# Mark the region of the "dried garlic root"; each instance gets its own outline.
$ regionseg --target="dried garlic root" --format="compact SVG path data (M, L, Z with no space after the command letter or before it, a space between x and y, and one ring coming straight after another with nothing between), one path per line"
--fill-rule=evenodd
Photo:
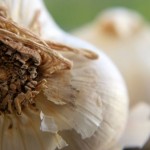
M0 112L11 113L17 111L18 114L21 114L21 109L28 105L34 105L35 103L33 99L42 89L46 87L46 82L48 77L50 77L52 73L62 70L69 69L71 68L71 62L59 54L55 52L50 48L38 37L28 30L19 26L11 20L6 18L1 15L0 18L0 50L1 48L0 55L1 59L0 60L0 73L1 71L0 78ZM2 12L2 8L0 12Z

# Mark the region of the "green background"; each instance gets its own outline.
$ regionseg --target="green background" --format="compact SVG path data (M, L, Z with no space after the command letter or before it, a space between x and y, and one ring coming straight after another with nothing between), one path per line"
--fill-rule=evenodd
M121 6L128 7L128 8L137 10L140 13L148 20L150 20L150 0L45 0L46 5L50 11L52 15L55 19L58 24L65 30L69 31L82 25L92 20L98 13L106 8Z

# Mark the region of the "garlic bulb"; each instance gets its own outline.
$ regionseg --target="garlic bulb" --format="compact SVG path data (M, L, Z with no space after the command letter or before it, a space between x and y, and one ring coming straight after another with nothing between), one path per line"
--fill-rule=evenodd
M121 7L118 8L113 8L107 9L99 14L94 21L84 26L79 28L80 29L75 30L75 34L79 35L82 37L92 41L93 42L92 40L95 35L95 39L97 35L98 40L99 39L102 38L102 42L107 37L112 38L110 37L115 37L118 39L127 38L131 36L132 36L140 31L143 26L144 21L141 15L136 12L132 10L131 10ZM102 35L106 37L104 39L103 40ZM91 38L89 37L92 36Z
M111 34L117 36L121 38L126 38L133 35L134 34L139 31L142 26L143 22L143 18L137 13L131 10L128 10L124 8L111 8L113 9L104 10L106 11L102 12L100 16L98 17L96 22L99 22L98 26L100 26L100 30L106 34Z
M95 46L103 48L105 51L111 58L115 63L121 72L126 81L132 106L136 103L143 100L148 102L150 97L149 92L149 88L150 82L149 78L150 72L150 61L149 57L150 53L149 49L150 47L150 29L148 25L144 21L142 17L137 13L133 11L123 8L115 8L108 10L104 11L94 22L75 31L74 33L75 35L84 39L94 44Z
M16 36L12 36L6 38L14 40L18 38L22 45L26 46L37 52L42 63L40 63L36 73L41 77L37 82L45 81L39 89L36 85L33 89L31 84L27 85L33 90L38 91L37 96L33 95L33 103L28 102L29 107L24 106L22 102L20 105L19 114L21 109L21 115L19 116L14 113L8 114L2 113L0 123L0 128L2 135L0 136L1 146L0 150L20 149L53 150L57 149L70 150L108 150L117 145L117 142L123 132L126 122L128 110L128 98L126 88L124 82L117 69L105 54L89 44L71 36L59 29L44 7L42 0L27 0L21 1L15 0L2 0L1 2L5 3L8 8L8 12L15 21L33 30L36 34L40 35L42 39L30 31L15 24L13 31L6 28L4 28ZM5 39L6 35L1 33L0 29L1 37ZM16 106L14 104L12 109L17 110ZM35 19L37 15L37 11L41 14ZM21 50L19 46L14 49ZM9 23L14 24L9 19ZM46 84L47 88L44 88ZM33 60L35 60L33 55Z

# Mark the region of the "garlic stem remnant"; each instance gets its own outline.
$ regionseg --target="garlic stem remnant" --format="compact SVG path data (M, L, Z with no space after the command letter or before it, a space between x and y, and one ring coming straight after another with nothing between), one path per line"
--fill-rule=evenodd
M37 36L33 34L29 31L17 25L12 21L0 16L0 74L0 112L11 113L17 111L18 114L21 114L21 110L26 106L30 106L34 104L34 98L42 89L46 87L46 79L53 73L59 70L70 69L71 65L70 61L64 58L59 54L53 51L41 40Z

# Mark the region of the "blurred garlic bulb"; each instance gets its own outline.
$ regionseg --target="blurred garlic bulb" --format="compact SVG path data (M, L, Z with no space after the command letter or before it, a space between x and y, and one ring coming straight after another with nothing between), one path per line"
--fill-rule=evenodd
M140 15L133 11L125 9L126 8L113 8L108 10L107 10L103 12L102 13L99 18L96 22L99 22L98 26L100 26L100 30L106 34L111 34L115 36L117 36L121 38L125 38L126 37L131 36L140 30L141 26L142 28L143 21L142 17Z
M0 150L22 150L26 149L47 150L53 150L57 149L68 150L108 150L117 145L117 142L123 132L126 122L128 110L128 98L124 82L117 69L105 54L89 44L71 36L61 30L54 22L48 13L43 4L42 0L19 0L2 0L1 2L6 4L8 8L8 12L15 21L22 25L31 29L42 37L42 39L25 29L15 24L12 30L3 21L1 22L2 26L0 32L0 37L5 39L6 35L1 33L4 26L6 31L12 33L6 37L16 41L17 37L22 45L31 49L31 51L36 51L39 59L41 62L36 70L36 72L40 78L36 78L40 86L34 86L30 83L26 85L31 89L37 91L35 98L33 94L33 100L28 102L28 107L21 102L18 110L17 105L13 105L13 112L8 114L3 110L0 119L0 129L2 134L0 137ZM32 56L33 65L36 65L37 60L34 54ZM21 50L22 48L17 45L14 49ZM13 113L17 111L21 115L19 116ZM25 56L20 51L21 57ZM10 22L12 27L13 22ZM9 36L12 34L16 36ZM13 45L9 45L13 48ZM45 89L45 85L48 87Z
M96 46L104 49L107 54L108 54L115 63L121 72L124 77L127 84L128 89L131 102L131 105L133 105L139 101L149 101L150 97L149 90L150 86L149 74L150 76L150 58L149 60L150 52L150 29L148 25L144 21L142 17L137 13L133 11L123 8L116 8L108 10L105 11L92 23L79 29L74 32L75 35L84 39L90 42Z
M97 36L97 38L101 38L101 37L103 33L105 37L109 36L110 37L122 38L127 38L135 34L139 31L140 31L143 26L144 22L142 16L141 16L136 12L125 8L119 7L121 8L115 8L107 9L99 14L94 21L82 27L79 28L81 29L77 29L75 33L78 35L78 33L81 37L86 38L87 35L87 39L91 40L93 39L93 36ZM90 38L90 36L92 36L91 39ZM104 40L103 38L102 41Z

